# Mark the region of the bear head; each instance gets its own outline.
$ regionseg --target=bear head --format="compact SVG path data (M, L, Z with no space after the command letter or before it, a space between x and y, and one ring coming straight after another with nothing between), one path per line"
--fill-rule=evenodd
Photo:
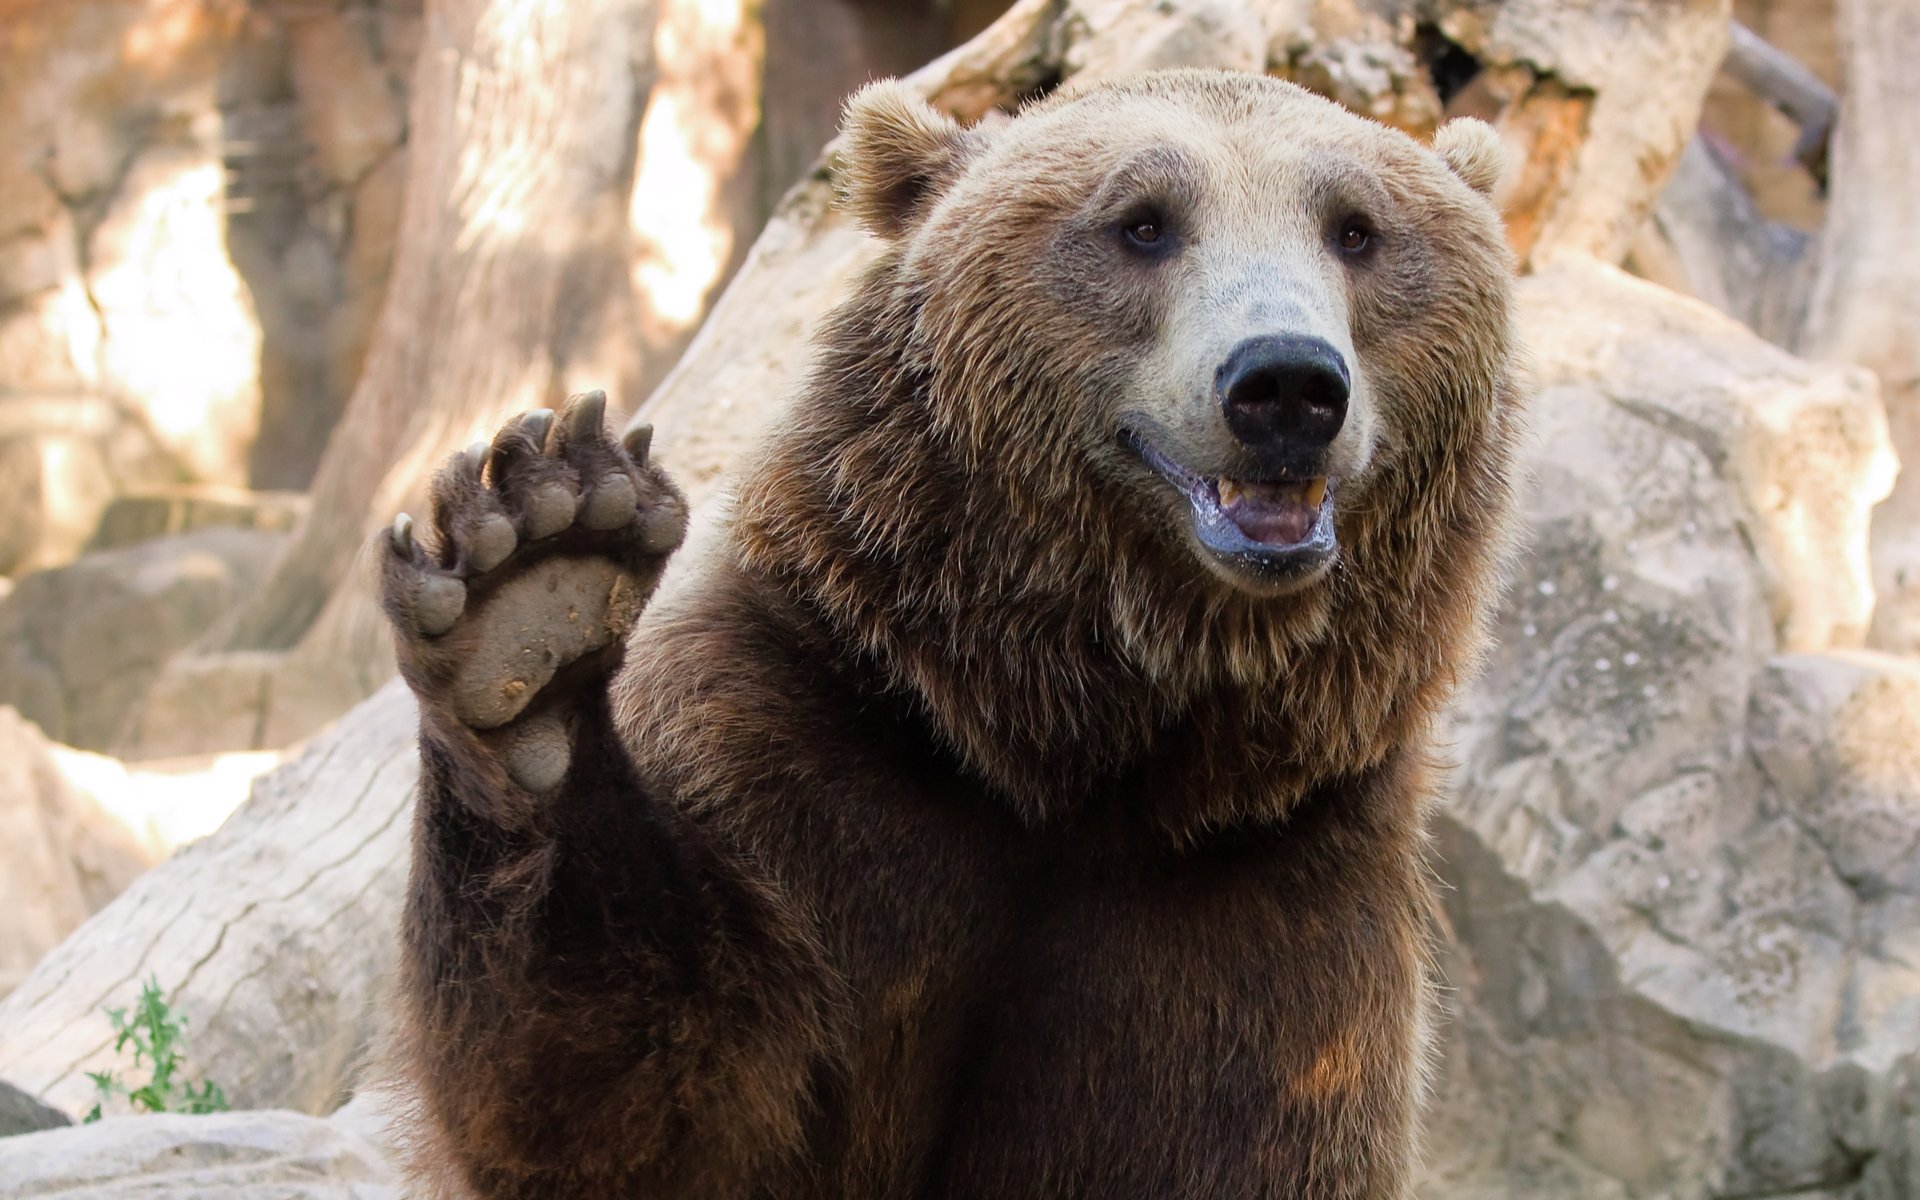
M1279 80L1202 72L1171 72L1067 91L990 131L964 129L893 81L870 85L848 103L845 150L848 204L871 231L906 244L903 275L925 288L926 353L941 366L976 361L983 333L1001 343L993 362L1023 351L1053 376L1048 387L1009 397L965 386L941 390L960 410L940 415L957 426L991 420L975 437L1049 451L1057 478L1094 477L1184 536L1198 560L1226 585L1269 595L1297 590L1323 578L1339 557L1338 506L1369 507L1411 442L1446 438L1455 423L1491 420L1506 347L1509 261L1491 196L1501 175L1501 146L1492 128L1469 118L1443 126L1432 150Z
M1082 783L1145 751L1155 734L1205 698L1302 776L1360 768L1435 708L1463 662L1472 658L1504 535L1518 390L1509 314L1512 265L1492 196L1502 172L1498 136L1480 121L1454 120L1427 146L1284 82L1262 76L1182 69L1064 88L1006 121L965 129L894 81L871 84L848 102L838 167L848 207L891 247L818 336L821 359L789 430L742 497L747 557L797 580L916 692L975 765L1011 786L1059 787L1046 764L1077 760Z

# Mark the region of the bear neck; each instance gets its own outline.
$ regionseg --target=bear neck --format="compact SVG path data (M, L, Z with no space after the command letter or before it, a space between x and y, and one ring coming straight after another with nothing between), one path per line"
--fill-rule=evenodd
M1084 523L1038 515L1001 453L969 452L928 411L932 381L905 361L916 308L888 270L892 255L870 271L859 294L826 319L809 381L739 492L730 538L740 566L816 617L881 691L907 697L938 739L1029 825L1060 823L1118 803L1182 841L1223 829L1280 822L1308 795L1379 770L1395 750L1423 751L1431 719L1480 645L1486 582L1504 544L1505 444L1433 452L1473 475L1460 483L1481 508L1430 512L1459 488L1410 491L1355 525L1347 562L1306 602L1257 598L1209 582L1189 551L1147 531L1101 528L1102 536L1062 537ZM1420 528L1447 530L1451 545L1416 546L1393 528L1415 506Z

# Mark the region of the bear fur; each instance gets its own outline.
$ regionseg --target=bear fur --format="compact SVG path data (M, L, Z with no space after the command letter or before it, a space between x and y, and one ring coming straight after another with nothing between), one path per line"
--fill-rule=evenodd
M420 698L422 776L404 940L402 1061L418 1107L413 1136L431 1194L486 1197L1237 1198L1392 1200L1410 1190L1431 996L1425 831L1433 717L1476 658L1505 532L1522 385L1509 320L1511 266L1494 205L1500 147L1485 125L1453 122L1429 148L1272 78L1184 70L1064 89L991 129L963 129L889 82L850 101L839 165L850 210L891 245L819 331L808 381L742 481L717 538L648 603L687 517L640 435L616 445L597 396L519 418L436 477L431 539L402 517L388 538L383 587L404 673ZM1345 416L1302 483L1289 441L1236 441L1214 396L1232 351L1270 333L1337 359ZM1314 556L1276 534L1218 554L1200 524L1263 514L1313 523ZM1292 396L1260 394L1247 411L1292 420Z

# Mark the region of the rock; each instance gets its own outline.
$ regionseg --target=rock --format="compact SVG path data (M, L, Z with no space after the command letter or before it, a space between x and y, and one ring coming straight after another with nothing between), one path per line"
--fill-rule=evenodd
M1885 437L1872 390L1851 372L1792 361L1702 307L1602 268L1565 268L1522 283L1522 322L1539 364L1534 475L1523 510L1529 527L1486 674L1459 702L1451 737L1462 765L1438 828L1450 1007L1437 1100L1431 1107L1429 1196L1446 1199L1516 1194L1555 1200L1643 1197L1809 1195L1834 1200L1892 1200L1920 1188L1913 1104L1920 1071L1920 729L1920 663L1827 647L1858 642L1871 607L1864 574L1865 515L1887 484Z
M420 0L392 0L287 11L208 0L153 5L129 0L0 6L0 306L0 502L12 518L0 533L0 572L40 568L69 560L92 530L102 507L124 489L179 481L303 487L355 380L385 288L405 162L407 92L422 18ZM14 397L105 414L92 425L73 415L14 421L6 413Z
M259 336L248 295L225 252L225 195L217 95L220 62L238 28L235 9L209 0L158 7L121 0L86 1L0 10L0 170L0 345L0 494L7 496L10 528L0 540L0 570L30 569L67 560L91 532L101 506L125 487L192 477L236 483L245 479L245 449L257 421Z
M133 760L191 757L287 744L295 739L267 742L262 717L271 705L276 674L284 664L284 655L273 652L235 652L205 657L187 651L171 659L153 677L145 692L132 704L114 744L116 753ZM318 720L299 732L303 736L326 723Z
M259 486L304 488L360 373L375 320L384 300L401 211L401 190L406 172L408 97L421 17L420 0L380 0L374 3L295 10L261 9L250 13L247 86L225 88L221 108L238 198L229 232L233 256L252 288L266 339L261 360L262 427L251 457L252 479Z
M329 1200L399 1200L398 1175L373 1147L347 1129L298 1112L245 1111L194 1116L162 1114L112 1118L91 1124L0 1140L0 1194L23 1200L39 1197L86 1197L90 1200Z
M1889 1064L1871 1067L1843 1055L1809 1061L1788 1048L1666 1009L1643 993L1629 967L1575 909L1527 888L1467 826L1448 816L1437 824L1436 853L1444 865L1442 966L1448 985L1437 1086L1427 1115L1427 1170L1419 1195L1435 1200L1525 1196L1532 1200L1667 1200L1714 1196L1806 1196L1821 1200L1904 1200L1920 1190L1920 1059L1911 1043ZM1768 948L1791 955L1794 938Z
M215 832L155 867L40 961L33 973L0 1003L0 1075L76 1116L94 1101L85 1071L118 1065L104 1008L130 1003L141 981L154 977L186 1020L189 1069L218 1083L235 1105L284 1107L319 1114L336 1108L379 1025L378 1003L390 981L405 878L412 791L416 775L414 708L409 694L396 684L369 701L292 762L260 780L247 804Z
M10 708L0 707L0 914L0 995L5 995L25 977L45 953L107 903L152 864L153 857L137 839L64 778L39 732Z
M30 1095L0 1080L0 1138L71 1125L71 1121L66 1115L46 1106Z
M1564 252L1617 262L1626 254L1668 174L1696 127L1704 98L1727 47L1728 0L1679 0L1650 7L1639 0L1594 0L1572 5L1552 0L1265 0L1269 69L1366 114L1424 137L1445 117L1476 116L1496 124L1510 150L1511 171L1502 196L1510 241L1523 261L1539 265Z
M121 547L157 538L213 528L240 528L275 533L288 533L306 513L308 505L304 494L288 491L258 491L204 484L138 490L118 496L108 504L86 549L93 551Z
M1540 362L1541 393L1532 418L1549 447L1538 466L1554 522L1587 522L1622 554L1614 584L1640 574L1662 585L1694 577L1719 590L1734 586L1733 577L1685 561L1713 540L1699 535L1710 524L1731 537L1710 549L1746 561L1745 539L1754 541L1758 591L1780 645L1797 650L1861 644L1872 618L1873 590L1865 539L1871 508L1888 494L1897 468L1875 382L1866 371L1797 360L1712 309L1598 264L1571 262L1523 281L1520 291L1522 329ZM1672 503L1699 510L1674 525ZM1583 583L1605 582L1574 577L1560 582L1578 595ZM1679 556L1665 567L1647 559L1669 551Z
M1819 229L1825 215L1825 196L1809 172L1795 160L1795 152L1802 130L1790 119L1724 70L1715 80L1702 116L1702 126L1733 149L1739 179L1764 215L1808 231ZM1836 90L1844 83L1834 0L1738 0L1735 15L1764 40L1782 50Z
M300 118L314 164L335 187L353 187L404 139L406 123L405 97L393 86L371 13L364 10L342 13L330 20L287 22L288 64L293 91L303 100Z
M23 577L0 606L0 703L13 704L56 740L85 749L114 749L130 716L164 664L214 622L240 595L257 584L283 540L282 535L239 529L211 529L84 556L73 564ZM186 706L171 714L176 722L189 723L198 718L195 707ZM217 749L249 749L251 740Z
M69 561L90 536L102 510L122 488L174 478L180 473L149 432L127 421L125 414L106 398L77 384L52 390L13 391L0 382L0 502L9 518L0 529L0 570L19 574ZM54 319L50 310L63 304L40 298L9 314L0 298L0 380L17 382L34 367L11 358L19 336L36 340L45 331L34 322Z

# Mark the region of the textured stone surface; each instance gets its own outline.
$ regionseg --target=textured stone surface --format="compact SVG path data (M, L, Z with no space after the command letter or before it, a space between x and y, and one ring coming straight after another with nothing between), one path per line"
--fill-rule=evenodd
M286 491L255 491L211 485L178 485L169 487L144 489L115 497L105 509L87 549L92 550L108 549L209 528L242 528L274 533L288 532L304 515L308 506L304 494Z
M1866 512L1886 485L1872 392L1844 371L1787 360L1700 307L1602 269L1568 270L1522 284L1523 322L1539 363L1534 473L1524 510L1531 537L1515 569L1488 672L1459 703L1451 739L1461 764L1439 831L1450 1013L1438 1099L1431 1111L1431 1197L1524 1196L1553 1200L1803 1195L1835 1200L1888 1200L1916 1193L1914 1104L1920 1063L1920 663L1824 646L1861 637Z
M401 213L401 190L407 167L407 95L420 35L421 0L377 0L371 3L295 6L255 5L248 38L223 64L221 109L236 200L230 222L230 252L254 293L265 344L260 364L262 430L249 458L252 482L263 487L304 487L357 379L386 290Z
M125 489L187 480L303 487L355 380L387 286L405 174L406 92L419 39L420 0L294 6L237 4L227 0L12 0L0 15L0 285L0 501L12 518L0 533L0 571L15 572L65 561L89 538L102 507Z
M0 194L0 481L13 527L0 542L0 571L60 562L84 542L103 503L127 486L191 477L243 482L247 448L257 424L259 335L248 293L225 250L225 199L216 98L218 65L238 34L235 6L210 0L155 5L126 0L32 0L0 11Z
M1613 262L1624 256L1694 129L1726 44L1729 0L1675 0L1652 6L1637 0L1441 0L1267 0L1260 4L1269 37L1269 68L1369 115L1424 137L1444 118L1466 115L1490 120L1501 131L1513 161L1503 196L1511 240L1523 259L1542 263L1561 253L1591 254Z
M68 565L25 576L0 604L0 703L12 704L56 740L86 749L113 750L151 682L170 657L189 644L262 576L284 536L249 530L216 528L87 555ZM194 696L182 696L171 720L187 725L201 718ZM245 749L253 744L248 741L209 749Z
M1523 330L1538 360L1541 391L1532 419L1547 449L1539 461L1541 513L1558 528L1585 523L1612 553L1598 574L1575 572L1538 597L1539 605L1558 610L1608 578L1685 592L1698 579L1702 598L1717 592L1727 636L1739 642L1736 588L1753 587L1782 646L1795 649L1862 644L1872 615L1873 593L1866 538L1870 509L1887 495L1897 469L1877 388L1867 372L1796 359L1712 309L1598 264L1574 261L1523 281L1520 291ZM1721 556L1721 569L1710 569L1700 556Z

